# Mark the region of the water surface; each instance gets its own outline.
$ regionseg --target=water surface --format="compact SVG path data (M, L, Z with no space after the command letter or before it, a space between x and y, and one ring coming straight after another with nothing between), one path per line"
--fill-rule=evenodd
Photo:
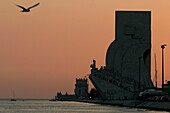
M51 102L47 100L26 100L22 101L22 100L17 101L1 100L0 101L0 113L167 113L169 112L161 111L152 111L144 109L140 109L123 107L114 106L106 105L95 104L87 103L76 102L66 101L61 101Z

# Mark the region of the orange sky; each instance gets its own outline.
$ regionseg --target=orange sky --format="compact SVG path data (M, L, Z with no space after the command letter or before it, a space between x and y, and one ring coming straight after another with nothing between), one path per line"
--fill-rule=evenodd
M169 30L170 26L170 13L169 0L144 0L140 1L136 0L1 0L0 15L0 89L0 98L12 98L12 90L15 89L16 97L21 98L52 98L56 95L56 91L60 91L64 92L73 93L75 80L76 77L83 77L90 73L90 65L93 59L97 59L97 66L105 65L105 59L107 48L114 39L114 32L115 28L114 21L114 14L115 10L152 10L152 76L154 76L154 53L157 53L158 76L161 76L161 50L160 45L165 43L168 45L165 50L165 80L170 80L170 71L168 67L170 63L170 51L169 46L170 42L169 38L170 34ZM21 13L19 8L14 5L17 4L28 7L37 3L40 2L39 6L34 8L30 13ZM159 77L159 85L161 84L161 77Z

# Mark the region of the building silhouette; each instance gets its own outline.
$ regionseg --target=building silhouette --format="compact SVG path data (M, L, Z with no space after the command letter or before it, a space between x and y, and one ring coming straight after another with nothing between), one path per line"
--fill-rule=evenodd
M87 79L85 78L82 79L81 77L80 79L76 79L75 90L74 89L76 98L77 98L81 99L88 98L88 86Z
M151 23L151 12L149 11L116 11L115 34L115 39L110 45L107 51L106 56L106 66L102 66L99 70L96 66L95 62L97 61L93 60L93 64L89 67L93 68L91 69L91 73L89 77L91 81L95 87L99 92L103 99L114 99L133 98L136 93L146 89L154 87L151 78Z

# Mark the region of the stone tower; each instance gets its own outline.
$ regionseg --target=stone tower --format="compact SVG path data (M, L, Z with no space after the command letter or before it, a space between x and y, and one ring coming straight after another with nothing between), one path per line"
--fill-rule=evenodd
M85 78L83 79L76 79L75 90L75 94L76 98L83 98L81 99L86 98L88 97L88 88L87 79Z

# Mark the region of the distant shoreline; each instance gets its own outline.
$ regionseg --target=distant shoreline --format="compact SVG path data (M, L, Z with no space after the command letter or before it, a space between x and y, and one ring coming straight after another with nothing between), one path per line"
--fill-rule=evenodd
M22 100L20 101L25 100L50 100L48 99L37 99L25 98L14 98L19 101ZM2 100L11 100L11 98L0 98L0 102Z

